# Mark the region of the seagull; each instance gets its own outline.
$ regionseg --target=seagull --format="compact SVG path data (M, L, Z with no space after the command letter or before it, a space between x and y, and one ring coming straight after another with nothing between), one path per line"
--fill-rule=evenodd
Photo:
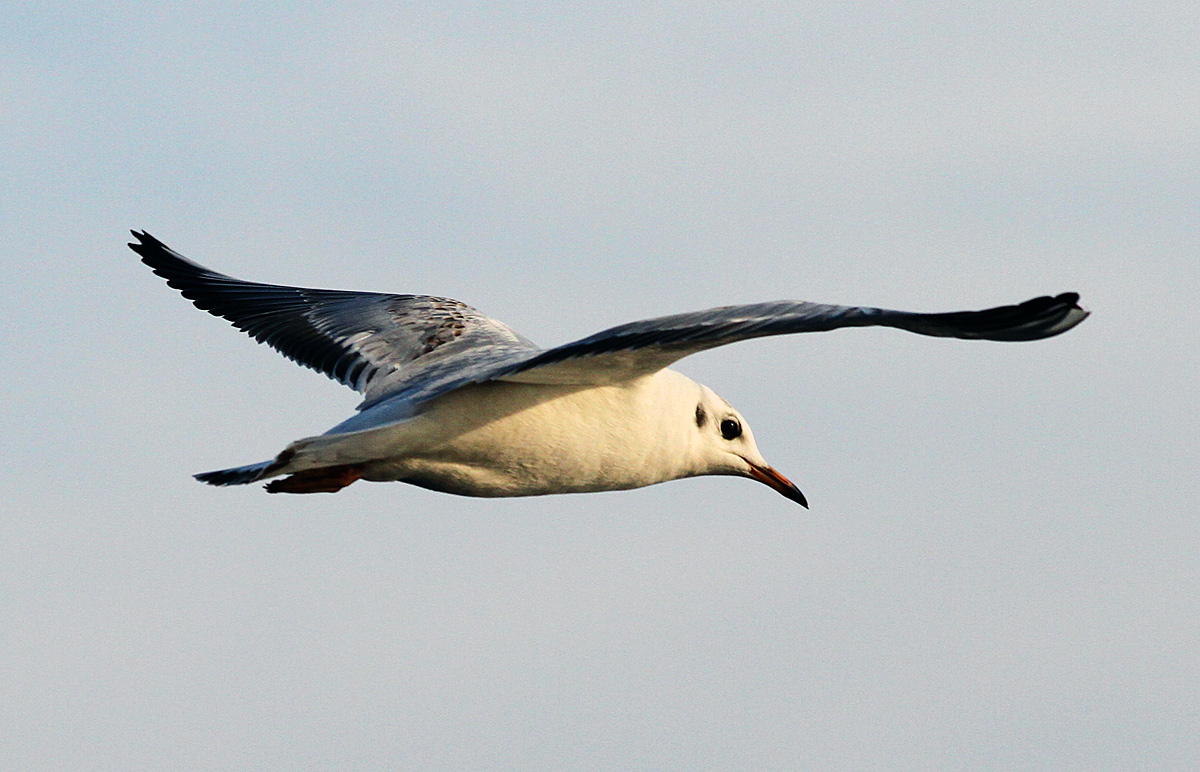
M809 505L798 487L765 461L743 416L712 390L667 367L689 354L750 338L851 327L885 326L930 336L1001 341L1030 341L1062 334L1088 317L1074 293L1038 297L1022 303L976 311L922 313L787 300L716 308L623 324L554 348L543 349L500 322L457 300L433 296L312 289L248 282L210 270L182 256L146 232L131 231L138 242L128 244L152 270L197 307L225 320L297 363L322 373L363 394L356 414L320 435L298 439L268 461L194 475L197 480L220 487L268 480L268 493L336 492L358 480L400 481L441 492L475 497L504 497L631 489L699 475L733 475L757 480L804 507Z

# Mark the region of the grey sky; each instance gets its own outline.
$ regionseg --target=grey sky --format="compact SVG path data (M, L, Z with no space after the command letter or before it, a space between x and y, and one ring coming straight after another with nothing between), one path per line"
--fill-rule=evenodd
M516 2L424 4L25 4L7 8L0 32L0 226L6 235L0 486L0 766L5 769L1192 770L1200 766L1195 696L1200 690L1196 308L1200 307L1200 9L1193 3L607 3L600 7ZM1060 339L1015 345L936 340L878 329L754 341L688 358L678 368L722 394L748 418L764 456L808 494L810 512L745 479L697 479L620 493L487 502L364 482L333 496L294 497L197 485L190 473L259 460L346 417L357 395L293 364L179 299L125 247L128 228L144 228L187 256L242 278L299 285L448 295L469 302L547 346L638 318L729 303L789 298L935 311L980 307L1075 289L1094 316Z

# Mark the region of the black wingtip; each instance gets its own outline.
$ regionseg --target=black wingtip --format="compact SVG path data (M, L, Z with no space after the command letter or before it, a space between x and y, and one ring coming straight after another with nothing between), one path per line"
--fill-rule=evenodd
M1045 337L1051 337L1067 331L1078 325L1089 316L1090 312L1079 304L1080 296L1077 292L1065 292L1053 298L1053 306L1057 309L1058 317L1057 321L1046 326Z
M910 322L895 325L919 333L940 336L1015 342L1049 338L1066 332L1087 318L1089 312L1078 305L1079 293L1067 292L1052 296L1040 296L1015 305L1003 306L978 311L907 315Z
M143 263L154 269L155 265L151 260L152 256L170 250L165 244L145 231L130 230L130 232L137 241L128 243L128 247L141 257Z
M131 242L127 245L136 251L147 246L165 246L160 241L145 231L130 230L130 234L139 241L136 243Z
M194 291L202 289L205 284L215 280L229 280L230 278L197 263L176 252L164 243L145 231L130 231L140 241L128 243L129 248L141 257L141 262L150 268L157 275L167 280L168 286L181 291L185 297L195 302ZM205 310L210 310L203 305L199 305Z

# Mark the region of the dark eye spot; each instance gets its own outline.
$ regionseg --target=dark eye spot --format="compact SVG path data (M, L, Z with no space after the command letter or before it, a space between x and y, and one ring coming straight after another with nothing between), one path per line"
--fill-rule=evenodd
M695 419L696 425L700 428L704 428L707 418L707 414L702 404L698 404L695 413Z
M729 440L733 440L742 435L742 428L740 424L736 419L730 418L726 418L721 421L720 426L721 433L724 439Z

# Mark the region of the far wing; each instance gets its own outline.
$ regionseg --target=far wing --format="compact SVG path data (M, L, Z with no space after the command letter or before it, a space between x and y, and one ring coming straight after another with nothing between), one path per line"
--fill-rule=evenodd
M873 308L786 301L723 307L624 324L565 345L539 352L492 375L493 379L541 383L618 383L659 370L684 357L702 350L756 337L869 326L891 327L931 336L1002 341L1028 341L1059 335L1081 322L1089 313L1079 306L1077 293L1064 293L1054 297L1042 296L1019 304L982 310L944 313L919 313Z
M147 233L132 232L139 242L129 245L156 274L201 309L222 318L301 365L314 369L364 394L367 401L377 400L422 378L422 374L460 357L472 360L474 351L485 353L484 359L493 362L521 361L540 349L524 337L460 301L438 297L312 289L247 282L210 270L183 257Z

